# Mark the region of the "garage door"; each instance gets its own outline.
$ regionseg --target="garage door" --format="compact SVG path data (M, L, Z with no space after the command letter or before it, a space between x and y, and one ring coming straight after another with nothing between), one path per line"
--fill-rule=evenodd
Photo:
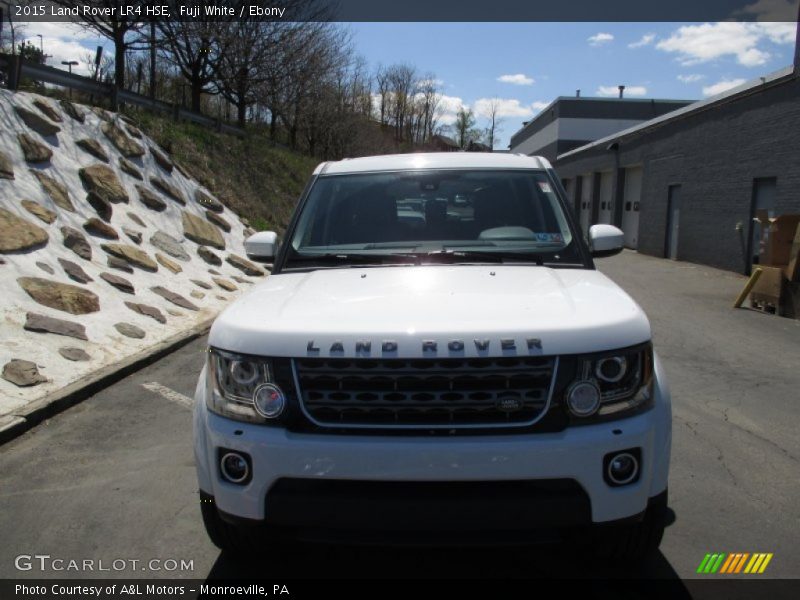
M601 174L600 184L598 220L599 223L610 224L612 223L612 172L605 172Z
M638 246L638 233L643 171L641 167L626 168L625 179L623 209L623 213L621 222L624 235L624 245L635 250Z
M592 174L582 175L581 198L580 222L583 233L588 234L589 227L591 223L591 211L592 185Z

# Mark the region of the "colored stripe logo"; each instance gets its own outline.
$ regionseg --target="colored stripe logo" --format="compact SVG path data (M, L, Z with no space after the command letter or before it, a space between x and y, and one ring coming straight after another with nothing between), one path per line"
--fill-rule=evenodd
M763 574L773 557L773 553L707 553L696 570L697 574Z

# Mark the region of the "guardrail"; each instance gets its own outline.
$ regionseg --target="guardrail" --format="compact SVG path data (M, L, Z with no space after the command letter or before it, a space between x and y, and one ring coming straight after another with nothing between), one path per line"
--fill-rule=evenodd
M0 67L7 75L9 89L16 89L18 81L23 77L76 90L85 93L110 98L116 97L117 102L130 104L156 111L173 115L176 120L185 120L224 132L240 136L244 135L244 131L240 128L210 117L188 110L177 105L157 100L123 89L118 89L112 85L48 66L28 61L15 56L0 53Z

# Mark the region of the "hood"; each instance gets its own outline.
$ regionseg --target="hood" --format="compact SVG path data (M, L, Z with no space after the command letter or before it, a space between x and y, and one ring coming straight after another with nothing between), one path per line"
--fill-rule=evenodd
M452 357L572 354L617 349L650 340L650 325L642 310L625 292L603 274L595 270L503 265L473 266L469 265L323 269L309 272L273 275L235 302L218 317L211 330L210 343L214 347L249 354L291 357Z

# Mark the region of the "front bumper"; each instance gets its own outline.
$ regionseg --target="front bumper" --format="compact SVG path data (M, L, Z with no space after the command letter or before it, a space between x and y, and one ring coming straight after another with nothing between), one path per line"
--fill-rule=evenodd
M442 483L449 482L573 482L588 498L587 518L592 523L617 521L639 515L646 510L649 499L663 492L667 486L671 433L670 401L660 366L656 360L655 400L653 409L636 416L611 422L571 428L555 433L445 437L357 435L323 435L292 433L283 429L234 421L212 413L206 409L203 373L198 383L194 418L196 463L200 490L213 497L219 511L230 516L260 521L270 521L270 492L279 489L283 481L372 482ZM607 454L629 448L641 448L641 472L637 482L621 487L611 487L603 479L603 459ZM217 465L218 448L245 451L252 459L252 478L246 486L235 485L222 480Z

